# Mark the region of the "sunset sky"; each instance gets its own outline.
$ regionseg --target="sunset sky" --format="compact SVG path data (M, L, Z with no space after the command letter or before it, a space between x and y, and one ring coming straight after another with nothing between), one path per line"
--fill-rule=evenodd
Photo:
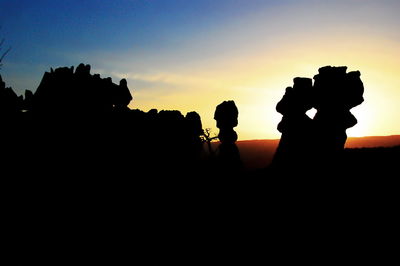
M11 46L12 50L6 57L0 73L7 85L12 87L20 95L26 88L35 91L45 71L62 66L76 66L81 62L92 65L92 73L100 73L102 77L112 77L116 84L122 78L126 78L133 97L130 107L147 111L152 108L180 110L184 114L189 111L196 111L201 115L204 128L209 127L217 134L213 115L216 105L225 100L234 100L239 108L239 125L236 129L240 139L256 139L279 138L280 134L276 128L282 116L275 111L276 104L282 97L286 87L293 85L293 78L297 76L312 78L322 65L348 66L348 71L359 70L365 89L365 103L351 110L360 123L347 131L349 136L364 136L400 134L400 1L395 0L218 0L98 0L0 0L0 36L5 38L4 48Z

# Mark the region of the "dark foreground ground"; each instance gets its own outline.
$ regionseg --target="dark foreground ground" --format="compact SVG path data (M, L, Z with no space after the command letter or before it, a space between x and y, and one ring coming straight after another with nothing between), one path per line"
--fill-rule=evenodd
M399 201L398 162L400 147L388 148L348 149L344 156L345 167L325 169L318 175L308 176L293 169L290 175L284 175L267 169L227 172L212 167L192 169L161 168L156 165L132 166L128 172L115 171L112 176L98 170L82 176L89 169L79 169L72 166L68 169L44 169L43 175L36 175L41 171L40 167L32 171L32 176L4 175L2 214L4 239L10 252L16 252L15 262L30 261L50 262L54 264L82 262L87 263L100 262L115 265L126 261L140 265L162 265L169 264L192 265L225 265L236 263L247 265L271 264L284 265L292 264L325 265L357 264L367 262L384 263L394 258L398 236L398 205ZM140 172L145 168L152 172Z

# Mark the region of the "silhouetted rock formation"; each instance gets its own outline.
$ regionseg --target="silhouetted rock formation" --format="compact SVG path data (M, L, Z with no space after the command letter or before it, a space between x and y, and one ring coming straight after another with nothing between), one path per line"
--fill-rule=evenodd
M27 111L28 110L32 110L33 106L33 100L34 96L33 92L29 90L25 90L24 100L23 105L23 110Z
M283 115L281 122L278 125L278 129L282 134L281 139L274 158L274 166L280 165L282 166L286 164L299 166L303 166L310 150L313 140L314 129L312 119L305 113L312 108L313 101L312 88L312 80L308 78L295 78L293 87L286 88L285 94L276 107L276 110Z
M89 177L97 176L120 177L128 175L137 177L141 173L157 176L173 174L175 176L200 174L199 168L203 144L200 137L203 133L201 119L197 112L188 112L185 117L178 111L163 110L159 112L153 109L146 113L140 110L132 110L127 106L133 99L126 80L122 79L118 85L113 83L111 78L102 78L97 74L90 74L90 65L80 64L74 71L74 67L60 67L45 73L35 93L26 90L24 100L22 96L17 96L11 88L6 88L5 84L0 78L0 118L7 129L0 133L0 138L8 144L3 146L3 152L8 155L8 159L25 165L27 169L38 169L41 176L50 176L61 168L63 174L73 176L77 174L85 176L81 181L86 182ZM198 172L190 172L195 168Z
M126 79L121 79L120 82L119 86L116 86L114 91L113 89L113 104L115 108L122 109L122 110L127 108L128 105L133 98L131 95L129 90L127 86L127 82Z
M236 142L237 138L237 133L232 129L238 125L238 110L234 102L235 101L225 101L217 106L214 114L214 118L220 131L218 137L222 143L232 143Z
M214 114L214 118L216 121L217 126L220 130L218 137L221 142L218 148L218 157L219 165L223 171L228 172L234 172L242 167L239 151L235 143L238 137L236 132L232 129L238 125L238 110L236 106L234 101L225 101L217 106Z
M23 98L20 96L19 98L16 94L10 87L6 87L5 81L4 83L0 74L0 115L14 115L21 110L21 109L23 102Z
M314 87L310 78L295 78L293 88L287 88L285 94L282 99L277 105L276 110L283 115L282 121L278 124L278 129L282 134L278 149L275 155L273 164L276 168L290 165L302 168L309 168L310 162L314 165L335 164L339 158L340 154L343 150L347 138L346 129L355 125L357 122L356 118L351 114L350 109L362 103L364 89L363 84L360 78L360 71L355 71L346 73L347 67L336 67L326 66L319 69L319 74L314 76ZM317 112L313 119L309 118L305 113L313 107L316 108Z
M7 87L0 74L0 119L1 127L0 132L1 154L0 171L2 171L2 177L12 176L17 168L12 167L14 163L20 160L21 155L24 155L24 145L21 140L25 137L26 132L24 131L25 123L22 115L23 97L16 94L11 87Z
M186 132L185 134L186 138L185 142L189 144L190 145L189 150L190 151L194 152L198 155L201 150L203 146L203 145L202 141L200 137L203 133L203 131L201 119L200 115L196 112L192 111L192 112L187 113L185 117L186 123Z
M32 107L34 111L45 112L66 113L69 115L74 114L106 112L115 108L117 110L126 110L132 98L125 79L121 80L119 85L113 83L111 78L101 78L99 74L93 75L90 74L90 65L79 64L74 73L74 67L61 67L45 73L39 86L34 94Z
M347 137L346 133L346 129L354 126L357 122L356 118L351 114L350 109L360 104L364 101L363 96L364 89L363 84L360 78L360 71L355 71L346 73L347 67L335 67L327 66L319 69L319 73L314 78L314 88L315 102L314 106L317 112L314 118L317 132L316 133L317 138L316 143L321 153L330 154L343 151Z

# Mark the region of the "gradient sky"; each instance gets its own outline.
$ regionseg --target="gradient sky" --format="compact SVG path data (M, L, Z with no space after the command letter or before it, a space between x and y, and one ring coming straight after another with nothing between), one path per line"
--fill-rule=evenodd
M347 131L349 136L390 135L400 133L400 0L278 0L112 0L67 0L63 1L47 0L0 0L0 35L6 39L5 46L12 46L12 50L3 61L4 65L0 73L8 86L12 86L19 95L26 89L35 91L44 72L53 67L77 65L82 62L92 65L92 73L99 73L104 77L111 76L116 84L120 78L127 78L134 99L129 106L147 111L152 108L181 110L184 114L189 111L197 111L201 115L204 127L210 127L217 134L213 115L216 105L225 100L234 100L239 108L239 125L236 129L240 139L260 139L281 137L276 127L282 116L275 111L275 106L295 76L313 77L323 65L347 65L349 71L360 70L365 89L365 103L351 110L360 123Z

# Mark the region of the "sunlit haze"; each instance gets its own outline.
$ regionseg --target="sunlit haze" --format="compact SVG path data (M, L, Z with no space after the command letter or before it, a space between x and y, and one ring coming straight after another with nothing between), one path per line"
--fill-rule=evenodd
M153 108L179 110L184 114L190 111L197 111L201 116L204 128L210 128L217 133L213 116L216 105L225 100L234 100L239 110L239 124L236 130L241 140L279 138L280 134L276 128L282 116L275 109L276 103L281 99L287 86L292 86L294 77L313 77L323 65L348 66L348 71L359 70L365 87L364 103L351 110L358 121L357 125L347 130L349 136L391 135L400 133L400 1L390 0L338 0L334 1L314 0L281 0L277 1L259 0L124 0L104 1L98 0L84 1L0 0L0 36L5 38L4 47L12 46L12 50L5 58L0 73L4 81L20 95L27 89L35 91L44 72L53 67L77 65L82 62L92 65L91 73L100 73L102 77L111 76L116 84L122 78L126 78L133 97L130 108L137 108L147 111Z

